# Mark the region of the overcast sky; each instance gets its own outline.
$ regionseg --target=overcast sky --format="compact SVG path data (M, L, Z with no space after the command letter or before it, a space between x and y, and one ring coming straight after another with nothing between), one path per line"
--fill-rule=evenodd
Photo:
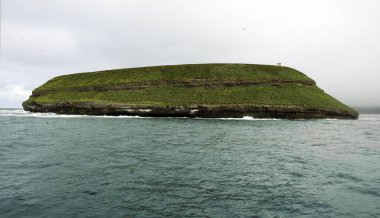
M70 73L130 67L192 63L241 63L274 64L279 62L302 71L316 81L317 85L333 96L351 106L380 106L380 0L228 0L64 0L1 0L1 40L0 107L21 107L21 102L27 99L33 89L55 76Z

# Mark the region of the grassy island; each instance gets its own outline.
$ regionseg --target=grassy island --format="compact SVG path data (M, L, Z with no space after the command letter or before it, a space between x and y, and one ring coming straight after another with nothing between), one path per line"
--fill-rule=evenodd
M316 86L315 81L293 68L268 65L242 64L192 64L190 65L179 65L132 68L73 74L55 77L33 91L32 96L22 104L25 110L40 112L51 112L69 114L116 115L163 116L212 117L243 117L241 116L284 118L357 118L358 115L356 111L332 97Z

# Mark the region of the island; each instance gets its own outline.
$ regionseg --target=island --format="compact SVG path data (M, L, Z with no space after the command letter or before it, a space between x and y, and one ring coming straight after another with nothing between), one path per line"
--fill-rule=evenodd
M284 66L249 64L186 64L182 65L158 66L120 69L72 74L55 77L34 90L28 100L22 103L24 110L34 112L50 112L59 114L102 115L116 116L121 115L151 117L233 118L241 118L247 116L255 118L313 119L335 118L340 119L358 119L358 112L329 95L317 86L314 80L297 70Z

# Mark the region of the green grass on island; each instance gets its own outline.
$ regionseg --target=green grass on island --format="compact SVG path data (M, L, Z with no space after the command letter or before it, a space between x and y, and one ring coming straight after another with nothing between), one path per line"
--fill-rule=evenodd
M102 92L63 92L53 93L30 99L42 104L46 103L69 102L96 102L119 103L126 103L132 105L176 106L191 105L285 105L293 105L334 110L351 111L351 108L341 103L315 86L285 85L258 85L254 86L229 87L215 88L197 87L193 88L175 87L169 86L136 90L122 90Z
M330 110L338 110L350 112L354 110L327 94L315 85L301 85L298 81L315 82L304 74L292 68L268 65L238 64L195 64L193 65L183 65L148 67L123 69L65 75L54 78L36 89L35 91L44 91L39 95L31 96L26 103L31 102L42 104L73 102L121 103L129 105L153 106L183 106L206 105L234 105L299 106L310 108L318 108ZM79 91L74 88L103 87L131 83L135 84L164 81L183 81L196 79L218 81L244 81L263 82L263 84L243 86L189 87L180 87L169 85L161 85L132 90L107 90L99 91L83 90ZM294 81L294 83L274 84L265 84L266 81Z
M297 70L287 67L282 67L270 65L240 64L190 64L186 65L159 66L151 67L131 68L85 73L72 74L55 77L36 89L38 91L53 89L65 89L75 87L81 87L102 86L155 81L179 81L195 79L206 79L229 81L227 80L240 81L251 81L260 82L271 81L275 80L280 81L314 81Z

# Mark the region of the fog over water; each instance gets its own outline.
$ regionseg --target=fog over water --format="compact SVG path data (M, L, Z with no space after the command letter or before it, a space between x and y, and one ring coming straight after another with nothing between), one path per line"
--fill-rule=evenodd
M302 71L317 81L317 85L333 96L351 106L380 106L380 71L380 16L378 12L380 1L372 0L286 0L237 0L233 1L213 0L197 0L189 1L167 0L156 1L152 0L113 0L109 1L93 0L60 1L56 0L1 0L1 38L0 107L21 107L21 102L26 99L33 89L55 76L70 73L118 68L158 65L194 63L242 63L275 64L279 62Z

